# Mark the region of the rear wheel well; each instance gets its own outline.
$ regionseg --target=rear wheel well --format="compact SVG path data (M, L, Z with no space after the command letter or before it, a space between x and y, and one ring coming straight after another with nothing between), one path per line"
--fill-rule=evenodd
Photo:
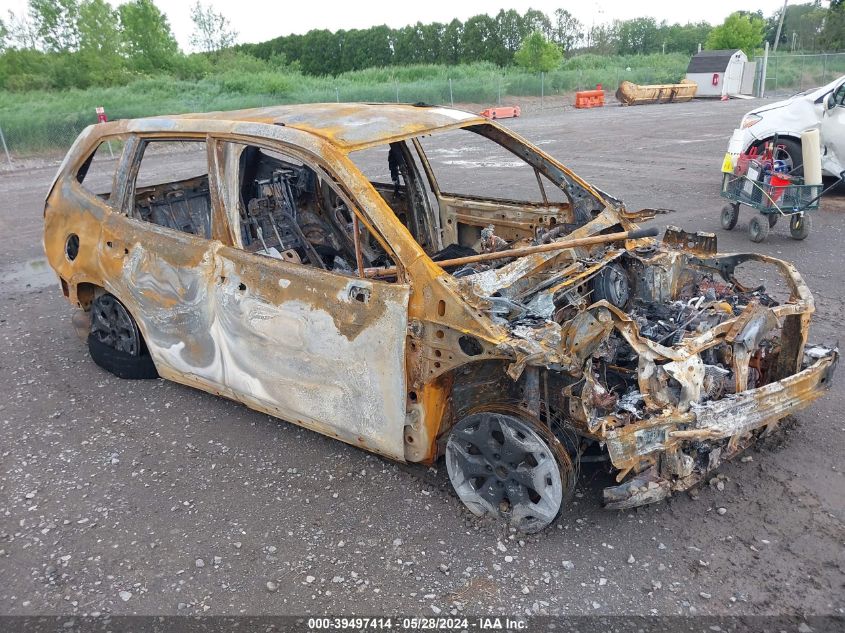
M100 296L106 294L114 294L108 292L105 288L97 284L88 282L79 282L76 287L76 300L79 307L87 312L90 312L95 299ZM113 295L124 307L131 318L137 323L141 341L142 354L149 354L143 330L131 310L121 298L116 295Z
M89 311L95 298L101 294L105 293L105 289L98 285L87 282L81 282L76 285L76 297L77 305L85 311Z

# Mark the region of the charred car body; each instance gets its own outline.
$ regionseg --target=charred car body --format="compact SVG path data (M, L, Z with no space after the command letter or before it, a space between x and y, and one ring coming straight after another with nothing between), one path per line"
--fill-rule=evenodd
M93 360L122 377L160 376L243 402L248 406L400 461L431 463L443 455L456 493L475 514L499 516L529 533L549 525L565 505L583 455L607 459L619 484L604 490L605 505L619 509L653 502L693 485L784 417L808 405L828 388L837 350L806 344L813 298L793 265L762 255L717 255L715 237L669 227L661 242L644 238L634 222L651 217L649 212L629 213L621 202L592 187L544 152L494 122L456 110L425 106L324 104L100 123L82 133L62 165L46 201L44 247L69 302L81 308L74 321L85 330ZM509 181L479 183L486 195L449 193L435 157L459 152L462 144L428 145L451 134L501 150L529 173L539 192L535 200L514 200ZM762 288L742 285L735 271L751 262L781 277L789 295L779 303ZM120 156L114 161L97 159L107 145Z

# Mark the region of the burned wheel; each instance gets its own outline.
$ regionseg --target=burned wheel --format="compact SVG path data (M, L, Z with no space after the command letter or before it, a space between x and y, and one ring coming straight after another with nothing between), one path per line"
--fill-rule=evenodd
M739 204L727 204L722 208L721 215L721 227L726 230L731 230L736 226L739 215Z
M100 342L114 349L133 356L140 356L140 334L134 321L125 308L114 296L105 293L95 300L92 307L90 334Z
M530 533L539 531L551 524L560 512L573 484L574 468L571 460L559 440L545 429L511 413L479 412L468 416L459 422L451 432L446 449L446 464L451 482L458 495L471 512L479 516L490 515L504 520L522 532Z
M133 379L156 378L158 374L135 321L123 305L111 294L103 294L94 300L91 310L91 323L88 340L89 351L94 362L101 367L121 378Z

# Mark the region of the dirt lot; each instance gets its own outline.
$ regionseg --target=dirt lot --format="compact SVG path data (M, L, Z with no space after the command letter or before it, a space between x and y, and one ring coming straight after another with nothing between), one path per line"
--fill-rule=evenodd
M845 483L842 369L830 394L745 460L721 467L719 483L634 512L606 512L599 506L600 490L611 480L601 468L585 467L572 506L551 530L525 538L473 517L452 493L445 470L398 465L211 395L163 381L123 382L95 367L70 323L71 312L41 257L42 200L55 166L0 174L0 226L4 237L0 315L0 367L5 377L0 405L0 613L231 614L413 613L688 614L845 614ZM721 251L757 250L794 261L815 293L817 311L810 340L839 340L845 304L845 269L842 265L845 196L827 199L806 242L792 242L782 221L763 245L753 245L746 236L747 208L731 234L718 228L720 163L731 132L750 102L694 102L680 105L535 112L509 123L516 131L562 159L584 177L638 209L647 206L676 209L654 222L717 232ZM453 166L471 183L491 170L506 179L507 167L459 162Z

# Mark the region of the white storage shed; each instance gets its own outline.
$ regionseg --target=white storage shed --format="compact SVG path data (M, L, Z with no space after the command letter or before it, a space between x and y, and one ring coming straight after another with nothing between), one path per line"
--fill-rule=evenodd
M696 97L721 97L725 95L730 96L741 94L752 94L756 62L749 62L744 52L740 50L709 50L697 53L691 60L687 70L686 78L695 82L698 86Z

